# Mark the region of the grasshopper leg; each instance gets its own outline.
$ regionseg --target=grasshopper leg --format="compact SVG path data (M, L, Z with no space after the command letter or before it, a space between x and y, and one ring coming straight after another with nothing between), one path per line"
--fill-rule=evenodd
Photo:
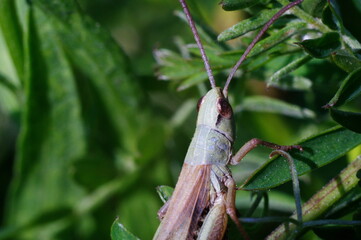
M228 219L226 212L226 203L224 194L221 194L216 197L214 204L209 211L206 217L198 234L197 240L219 240L223 239L224 234L227 227L227 223Z
M162 220L164 217L168 209L170 201L170 199L167 199L169 200L165 202L163 206L159 209L157 213L159 220Z
M236 225L239 230L241 233L244 239L248 240L250 239L248 235L243 226L239 220L236 213L235 201L236 193L236 185L234 179L230 176L228 176L225 182L225 186L227 187L226 206L226 211L227 213Z
M235 155L231 158L230 163L232 165L237 165L249 152L255 148L260 145L276 150L289 151L292 149L297 149L301 151L303 151L302 147L299 145L293 145L287 146L279 145L265 141L255 138L253 138L242 146Z

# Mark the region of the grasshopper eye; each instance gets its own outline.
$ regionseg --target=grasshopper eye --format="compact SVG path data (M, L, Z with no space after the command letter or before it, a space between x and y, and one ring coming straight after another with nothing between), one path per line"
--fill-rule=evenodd
M229 101L225 98L219 98L217 104L217 108L218 112L222 117L227 118L231 118L233 113L232 108L228 102Z
M204 96L202 97L198 100L197 107L197 112L199 112L200 107L202 104L204 100Z

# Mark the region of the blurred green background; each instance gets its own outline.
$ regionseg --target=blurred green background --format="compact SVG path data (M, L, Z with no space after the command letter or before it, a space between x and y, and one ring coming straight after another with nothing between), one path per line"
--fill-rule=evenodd
M142 239L150 239L158 225L157 212L162 203L156 192L156 187L160 185L174 186L195 127L196 112L195 108L197 100L209 86L193 87L181 92L177 91L177 83L157 80L155 73L160 69L153 55L154 50L162 48L177 50L181 39L186 43L193 43L193 38L187 25L174 15L174 10L181 10L178 1L153 0L82 0L76 1L36 0L0 0L0 227L0 239L109 239L110 227L117 215L125 227ZM232 102L235 107L238 127L236 149L249 139L255 137L281 144L292 144L312 134L336 125L321 107L334 95L340 82L347 74L327 61L315 60L297 73L313 81L313 87L307 91L287 91L272 89L266 90L263 78L290 60L280 59L257 72L248 74L246 83L234 82L231 87ZM243 96L262 95L271 96L308 109L314 113L313 117L295 117L257 111L241 111L239 105ZM204 0L190 5L199 10L195 14L200 21L218 33L250 14L243 12L224 12L216 1ZM351 157L342 159L313 174L303 177L304 199L308 198L344 166ZM361 34L359 30L360 2L355 0L347 3L338 0L346 28L360 41ZM250 155L243 166L234 170L235 179L240 182L266 159L269 151L260 149ZM275 191L274 211L286 215L293 211L293 200L290 194L290 185L286 185ZM249 193L241 193L238 204L241 209L248 209L250 202ZM351 109L359 109L360 101L352 104ZM230 46L238 46L235 39Z

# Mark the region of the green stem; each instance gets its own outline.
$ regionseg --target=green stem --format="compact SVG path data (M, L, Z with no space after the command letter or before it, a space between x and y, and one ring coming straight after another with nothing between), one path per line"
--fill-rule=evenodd
M345 195L356 186L359 180L356 175L356 173L361 167L361 155L356 160L349 164L339 175L334 178L325 186L318 192L306 203L304 205L302 209L303 220L304 222L311 221L316 219L320 216L338 200ZM293 234L297 231L297 226L293 224L287 224L287 228L283 223L265 239L272 240L288 239L288 235ZM296 214L294 213L290 218L295 218Z

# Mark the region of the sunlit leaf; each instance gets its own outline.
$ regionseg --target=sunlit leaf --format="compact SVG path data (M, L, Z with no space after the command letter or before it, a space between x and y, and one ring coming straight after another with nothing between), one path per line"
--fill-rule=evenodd
M272 9L270 10L264 10L262 11L257 15L248 19L242 21L233 26L219 34L218 38L216 39L221 42L233 39L243 35L249 32L259 28L265 24L279 9Z
M283 42L304 28L307 25L303 22L297 21L293 21L285 26L285 27L273 33L268 37L258 42L255 46L250 52L248 57L251 57L259 54L269 49L270 49L278 44Z
M298 175L302 175L310 171L321 167L339 158L355 147L361 144L361 134L358 134L344 128L337 127L311 137L300 143L304 150L305 151L301 152L295 150L291 152L292 156L295 160L295 164L297 169ZM245 189L250 190L271 188L279 185L291 179L287 161L281 157L276 157L265 164L252 175L246 182L243 187Z
M284 115L297 118L313 118L315 115L311 110L307 109L303 109L299 106L290 104L279 100L267 97L259 96L252 96L244 99L241 106L242 106L242 110L254 111L275 113Z
M111 239L114 240L138 240L140 239L136 237L124 227L121 223L119 219L116 219L113 223L111 227Z

